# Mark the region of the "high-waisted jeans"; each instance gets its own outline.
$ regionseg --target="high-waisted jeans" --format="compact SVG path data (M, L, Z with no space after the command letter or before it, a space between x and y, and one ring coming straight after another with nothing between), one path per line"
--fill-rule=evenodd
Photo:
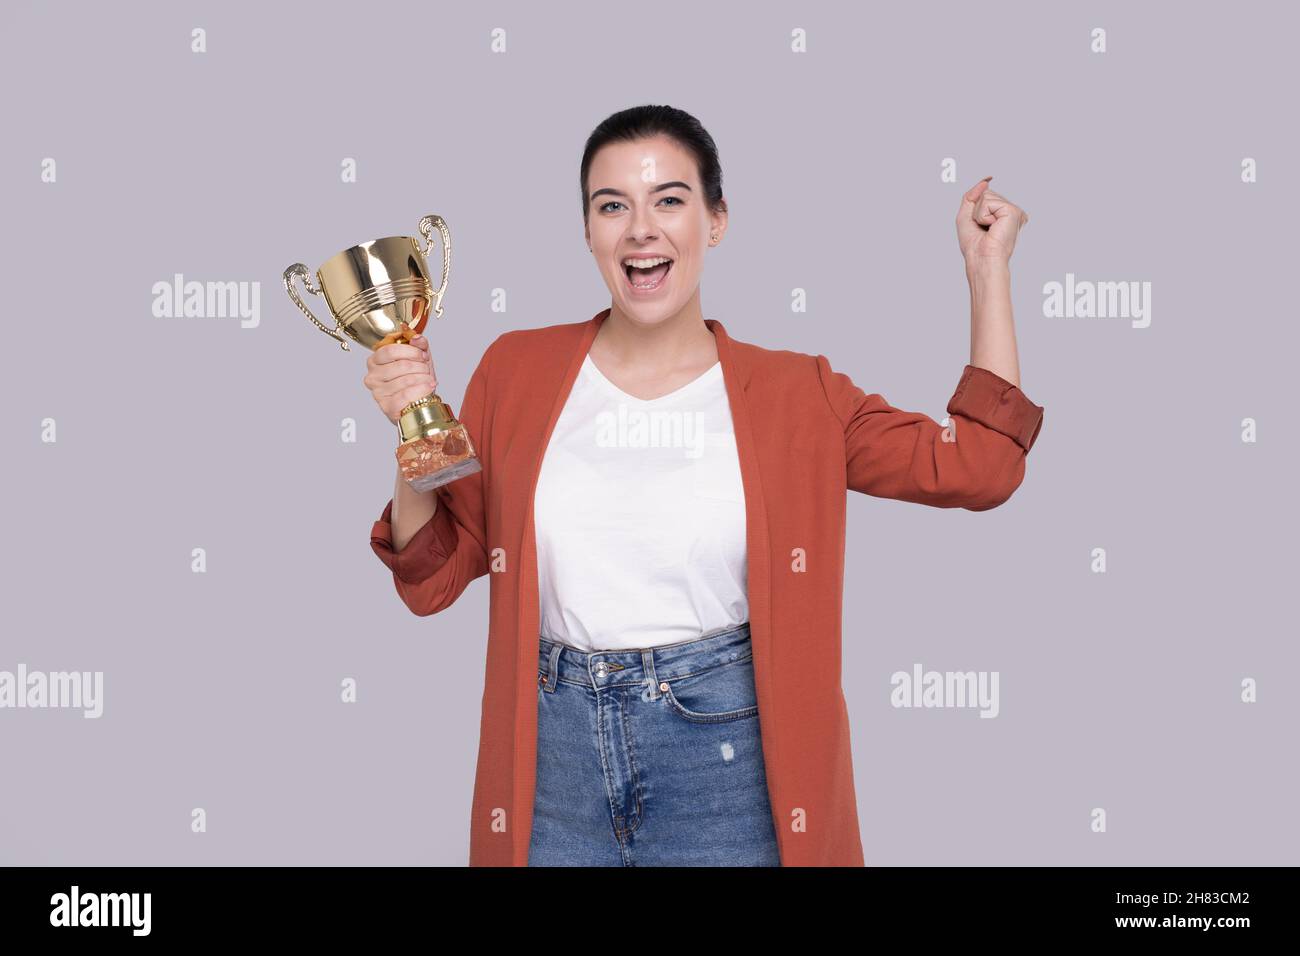
M536 785L529 857L529 866L780 866L762 751L749 626L747 622L731 630L698 639L637 650L585 651L541 637L539 650Z

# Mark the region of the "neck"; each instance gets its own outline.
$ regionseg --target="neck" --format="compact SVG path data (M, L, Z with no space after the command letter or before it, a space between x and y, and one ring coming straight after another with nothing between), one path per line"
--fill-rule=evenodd
M717 361L716 339L703 321L698 288L695 294L677 313L662 321L648 324L632 319L615 304L611 305L610 314L603 320L592 345L592 351L623 367L637 367L649 370L671 370L705 361Z

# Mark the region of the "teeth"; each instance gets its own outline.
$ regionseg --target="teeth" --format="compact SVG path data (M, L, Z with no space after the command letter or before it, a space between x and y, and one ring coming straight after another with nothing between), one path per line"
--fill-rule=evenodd
M662 263L673 261L666 257L656 257L658 258L642 259L631 258L623 260L623 267L649 268Z

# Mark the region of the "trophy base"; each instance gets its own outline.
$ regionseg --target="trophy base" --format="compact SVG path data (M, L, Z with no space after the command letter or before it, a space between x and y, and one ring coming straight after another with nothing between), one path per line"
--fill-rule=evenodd
M481 471L481 463L475 454L467 432L462 424L454 423L453 427L429 433L402 443L397 450L396 455L403 478L414 491L423 493L455 480Z

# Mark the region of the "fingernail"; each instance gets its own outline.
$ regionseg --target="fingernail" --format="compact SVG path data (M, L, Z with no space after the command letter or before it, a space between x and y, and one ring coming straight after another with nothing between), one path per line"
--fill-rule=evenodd
M986 182L990 181L994 177L990 175L981 180L982 182Z

